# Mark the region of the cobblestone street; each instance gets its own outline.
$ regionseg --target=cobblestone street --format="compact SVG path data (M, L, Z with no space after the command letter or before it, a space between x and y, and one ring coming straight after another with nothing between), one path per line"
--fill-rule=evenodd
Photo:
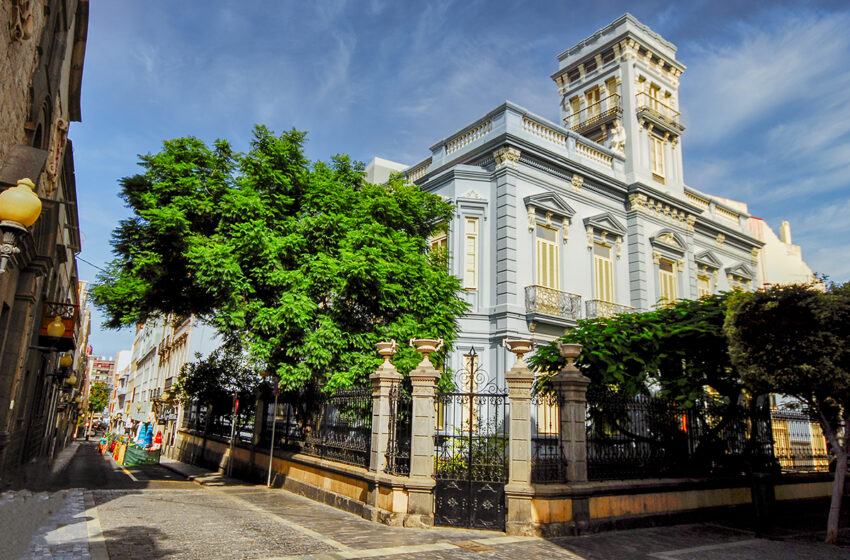
M327 560L360 558L423 559L527 559L531 558L684 560L802 558L819 560L850 558L850 549L824 545L812 539L776 540L757 539L749 532L711 524L698 524L614 532L549 540L508 536L503 533L452 529L415 530L382 526L282 490L274 490L217 477L204 484L195 483L162 466L124 469L108 458L97 455L93 443L82 442L68 452L75 453L39 494L21 488L2 494L3 526L12 529L18 538L2 554L2 558L124 560L165 558L184 559L304 559Z

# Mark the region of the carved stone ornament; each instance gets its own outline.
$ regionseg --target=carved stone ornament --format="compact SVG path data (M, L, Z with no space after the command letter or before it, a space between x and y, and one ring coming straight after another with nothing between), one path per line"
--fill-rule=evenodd
M646 195L638 193L635 193L629 196L629 200L631 208L634 209L646 208L648 200Z
M536 226L536 210L534 206L528 206L528 227L529 231L534 231Z
M618 259L621 258L622 254L622 237L618 236L616 239L616 254Z
M653 264L657 264L656 265L660 264L660 261L661 255L658 251L654 251L653 250L652 255Z
M9 25L10 34L13 41L22 41L30 39L32 37L34 25L32 5L31 0L11 0L11 11Z
M572 188L576 191L580 191L583 185L583 177L577 174L573 174L571 181Z
M725 234L721 233L718 233L716 239L716 243L721 247L724 243L726 238Z
M588 250L593 249L594 235L592 226L588 225L586 228L587 244Z
M618 120L612 130L611 139L611 149L625 155L626 140L627 140L625 128L622 125Z
M568 241L570 219L565 217L562 223L562 234L563 242L565 245Z
M515 169L517 168L521 152L518 149L506 146L493 152L493 156L496 163L496 170L506 166Z
M751 251L751 259L754 261L758 260L759 254L759 249L757 248L752 248Z

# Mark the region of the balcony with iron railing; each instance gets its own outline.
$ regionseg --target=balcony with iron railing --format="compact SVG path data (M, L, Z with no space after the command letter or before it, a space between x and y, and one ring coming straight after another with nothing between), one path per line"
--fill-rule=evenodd
M530 316L531 321L541 320L555 324L562 325L571 324L581 317L581 296L575 294L537 285L532 285L525 288L526 313Z
M619 94L611 94L597 102L582 108L564 119L565 126L580 134L585 134L606 124L617 118L622 116L622 107Z
M654 125L659 127L665 131L677 136L681 134L685 128L681 121L681 117L680 112L665 104L658 99L645 92L637 93L637 108L636 110L638 119L645 119L649 121Z
M635 308L606 301L597 299L595 299L586 301L586 316L588 319L595 318L609 318L621 314L634 312Z

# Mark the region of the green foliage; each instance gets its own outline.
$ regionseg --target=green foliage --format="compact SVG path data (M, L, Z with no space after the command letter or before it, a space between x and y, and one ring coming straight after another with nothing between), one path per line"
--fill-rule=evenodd
M238 337L257 368L278 375L283 389L331 389L363 382L380 362L373 345L381 340L428 336L445 338L448 349L457 332L456 320L465 310L458 280L447 272L443 255L426 253L426 238L452 217L452 206L395 176L387 185L372 185L363 180L362 166L343 156L311 165L303 155L304 132L292 131L276 136L264 127L256 127L249 152L235 154L227 142L218 140L212 148L193 137L166 141L160 153L141 157L142 174L122 179L122 196L135 214L112 233L115 257L92 289L93 298L115 328L142 322L160 313L196 314L213 323L223 335ZM402 343L396 362L400 370L412 369L418 361L416 352Z
M582 344L583 350L575 364L592 380L592 386L616 388L617 393L625 395L647 394L651 388L658 389L661 396L669 397L685 408L691 407L703 393L707 385L736 403L743 387L737 373L731 365L723 328L728 294L721 294L696 300L682 300L674 305L643 313L620 314L614 317L578 321L578 326L560 339L565 342ZM565 360L560 356L556 341L540 348L529 361L533 369L552 374L565 365Z
M107 406L109 399L109 392L106 383L101 382L92 384L90 390L88 400L88 411L93 413L100 412Z
M195 402L206 404L219 413L230 413L234 393L238 394L240 401L240 411L254 405L253 391L259 386L261 379L250 367L245 356L234 343L224 345L203 359L200 354L196 354L197 361L184 365L174 386L174 391L178 399L185 404Z
M850 427L850 282L842 285L831 284L826 292L804 285L776 286L751 294L738 296L731 301L726 327L732 358L746 381L763 391L770 391L795 397L817 416L836 463L832 497L827 525L827 542L836 542L850 446L848 431Z
M739 296L730 303L730 314L726 324L726 330L733 359L740 369L745 380L762 390L795 396L812 407L823 407L834 419L839 407L850 408L850 283L823 292L804 285L776 286L758 292Z

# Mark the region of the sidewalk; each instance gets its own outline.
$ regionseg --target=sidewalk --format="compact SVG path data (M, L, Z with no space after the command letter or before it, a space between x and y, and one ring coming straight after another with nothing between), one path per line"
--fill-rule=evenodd
M230 478L217 471L213 471L166 457L161 455L159 464L163 467L183 476L188 480L193 481L201 485L218 486L232 486L250 484L238 479Z

